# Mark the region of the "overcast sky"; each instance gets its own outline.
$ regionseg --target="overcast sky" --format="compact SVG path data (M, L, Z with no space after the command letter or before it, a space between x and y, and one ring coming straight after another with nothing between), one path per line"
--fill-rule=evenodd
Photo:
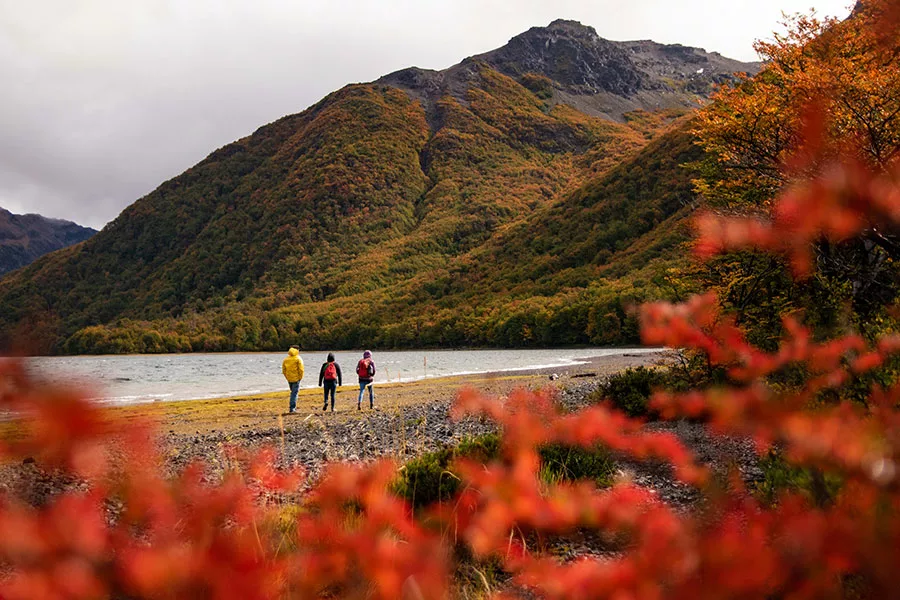
M438 0L388 0L377 2L339 0L0 0L0 206L17 213L34 212L100 228L129 204L224 145L284 115L299 112L328 93L350 82L369 81L408 65L441 70L469 56L502 46L514 35L561 17L593 26L603 38L618 40L645 39L703 47L740 60L756 60L751 44L755 38L770 38L784 13L806 12L814 5L820 15L847 16L851 0Z

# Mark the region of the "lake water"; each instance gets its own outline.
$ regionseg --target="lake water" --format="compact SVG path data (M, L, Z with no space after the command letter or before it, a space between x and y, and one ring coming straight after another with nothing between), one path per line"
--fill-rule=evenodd
M285 353L222 353L208 354L48 357L28 358L28 369L38 377L56 382L66 381L87 388L96 401L112 403L129 403L201 399L255 394L288 389L280 370ZM547 367L559 367L561 374L567 368L584 364L588 358L625 354L655 352L655 349L605 349L410 351L377 351L373 357L378 369L374 382L412 381L428 378L477 373L524 370ZM317 387L319 370L327 355L323 352L302 352L306 373L301 383L302 388ZM362 352L335 352L336 360L342 367L344 385L357 383L355 367Z

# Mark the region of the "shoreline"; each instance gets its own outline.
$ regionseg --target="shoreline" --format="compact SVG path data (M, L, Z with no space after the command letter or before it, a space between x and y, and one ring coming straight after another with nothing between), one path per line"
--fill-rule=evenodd
M504 395L519 387L537 388L552 385L559 388L580 381L587 381L631 367L656 364L665 359L666 351L627 353L584 359L583 363L564 367L543 367L426 378L410 381L375 383L375 411L369 411L365 397L363 410L357 411L354 405L358 394L355 374L350 378L355 382L338 387L334 413L321 411L323 392L321 387L301 388L298 395L297 410L292 416L287 414L289 392L286 386L280 391L191 400L172 400L125 404L109 404L103 407L114 418L152 420L164 432L177 435L233 434L242 432L277 429L291 422L315 416L326 416L334 420L357 419L376 412L400 413L410 407L454 400L459 390L465 387L474 387L489 395ZM548 376L555 373L560 378L552 382Z
M500 373L428 379L416 382L376 384L376 410L352 408L358 386L342 386L336 400L336 412L321 412L321 389L306 389L299 394L297 414L285 415L289 391L187 402L163 402L103 408L110 424L151 424L166 474L175 475L191 464L202 464L205 478L215 480L223 477L233 458L230 448L239 448L252 452L264 448L275 449L277 464L301 468L306 474L300 494L315 484L327 464L338 462L364 463L386 457L402 463L424 453L457 445L464 439L498 431L491 419L469 416L459 420L450 418L450 409L460 389L470 386L488 397L504 397L516 388L537 389L554 388L561 410L572 412L590 404L593 395L610 375L631 367L664 365L672 362L669 352L598 357L564 371L553 367L533 369L515 374ZM646 429L674 434L701 462L722 475L735 465L746 482L759 481L763 475L751 440L714 435L704 424L680 420L648 422ZM694 504L698 491L674 479L667 465L614 456L620 475L656 493L663 501L682 508ZM33 465L0 464L0 487L14 485L40 472ZM38 489L46 496L72 482L59 482L45 477ZM15 438L19 432L8 424L0 423L0 438ZM555 373L560 377L551 380L547 375Z
M402 462L424 453L459 443L462 439L496 431L496 425L488 419L469 417L457 421L450 417L450 408L461 389L471 387L490 397L504 397L518 388L534 389L555 388L562 406L571 407L583 401L610 375L630 367L658 365L668 361L665 353L644 353L640 355L622 355L598 357L570 369L540 368L518 373L492 373L421 380L417 382L375 384L375 410L369 410L364 398L362 411L355 408L358 385L344 386L338 389L335 412L322 412L322 388L300 390L296 413L287 415L289 390L267 394L189 402L164 402L108 409L112 418L150 420L157 425L158 439L165 456L169 472L176 473L188 465L199 461L206 466L210 477L219 477L228 463L228 447L237 447L252 450L268 447L276 450L279 464L302 467L308 475L305 487L315 482L326 464L336 462L364 462L389 457ZM548 376L554 373L560 376L553 381Z
M58 371L70 374L70 383L84 388L92 402L108 407L118 407L161 402L190 402L253 396L262 396L283 391L284 382L278 369L283 357L280 353L238 353L249 358L239 360L233 377L217 367L222 356L210 354L195 355L192 362L180 363L177 355L130 355L103 357L68 357L52 358L48 363L39 358L25 359L35 376L52 384ZM563 373L577 369L598 359L609 359L636 354L658 354L666 350L661 348L628 347L584 349L576 352L540 349L534 353L511 350L488 351L459 359L452 358L453 350L436 355L433 367L432 356L418 351L387 354L376 380L376 386L398 383L414 383L462 376L515 375L550 369ZM301 390L316 390L316 377L319 355L301 354L307 365L307 373L300 386ZM345 373L348 383L355 381L355 374ZM338 354L341 364L352 359ZM199 369L195 379L190 364ZM169 377L165 373L172 369L176 370ZM428 367L422 364L427 357Z

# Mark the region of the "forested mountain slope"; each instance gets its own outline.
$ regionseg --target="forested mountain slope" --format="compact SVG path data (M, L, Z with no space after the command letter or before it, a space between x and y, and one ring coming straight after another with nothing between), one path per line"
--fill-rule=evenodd
M530 346L637 343L637 328L631 307L644 300L677 294L678 277L670 277L672 267L684 265L684 248L689 232L684 219L690 212L691 187L690 172L682 166L701 156L683 123L627 161L524 217L498 229L484 244L392 287L388 293L378 289L372 293L286 307L269 316L269 321L292 325L310 347L326 347L331 341L350 348L371 342L386 346Z
M28 214L22 215L14 214L0 207L0 276L28 264L44 254L84 241L96 233L96 230L78 225L68 221L47 218L36 214Z
M606 42L588 27L562 21L518 35L509 45L438 73L411 68L370 83L346 86L300 114L285 117L222 149L133 204L85 245L52 254L0 281L0 343L10 348L28 332L29 352L136 352L278 348L297 341L307 347L373 345L613 343L630 339L631 331L600 335L583 320L557 323L539 335L512 323L521 303L570 304L574 293L586 307L603 287L601 309L611 302L625 320L622 298L635 292L634 271L680 239L675 222L690 191L677 165L694 157L694 148L682 132L658 137L678 124L688 104L705 98L711 84L737 68L756 69L695 49L642 42Z

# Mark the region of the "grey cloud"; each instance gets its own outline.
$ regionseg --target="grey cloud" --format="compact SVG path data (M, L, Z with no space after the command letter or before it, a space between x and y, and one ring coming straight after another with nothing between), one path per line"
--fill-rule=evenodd
M646 38L702 46L742 60L754 59L750 42L775 28L780 9L805 10L806 1L635 0L625 5L615 0L500 1L489 0L357 2L341 0L315 2L212 0L30 0L0 0L0 80L5 82L0 111L0 206L19 212L35 212L100 227L136 199L203 158L213 150L283 115L297 112L346 83L366 81L410 65L442 69L470 55L498 47L515 34L558 18L573 18L595 27L601 35L614 39ZM849 11L842 0L827 0L822 12L844 16Z

